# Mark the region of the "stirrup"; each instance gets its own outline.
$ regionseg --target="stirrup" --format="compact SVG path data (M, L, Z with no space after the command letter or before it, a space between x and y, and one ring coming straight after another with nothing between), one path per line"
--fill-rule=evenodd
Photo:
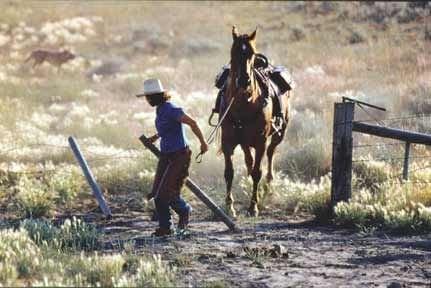
M208 120L208 124L212 127L216 127L218 123L214 124L212 123L212 119L215 113L215 111L213 110Z

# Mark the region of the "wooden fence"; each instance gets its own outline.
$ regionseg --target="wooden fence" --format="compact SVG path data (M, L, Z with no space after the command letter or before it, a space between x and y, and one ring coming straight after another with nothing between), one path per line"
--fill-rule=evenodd
M404 130L391 128L363 123L358 121L354 121L354 115L355 105L365 105L382 110L381 108L358 101L347 98L342 100L344 102L334 104L333 140L332 157L332 173L331 204L333 208L339 201L348 201L351 197L352 162L353 147L353 132L363 133L380 137L399 140L405 142L405 147L403 171L403 179L407 180L410 154L410 144L416 144L431 145L431 135Z

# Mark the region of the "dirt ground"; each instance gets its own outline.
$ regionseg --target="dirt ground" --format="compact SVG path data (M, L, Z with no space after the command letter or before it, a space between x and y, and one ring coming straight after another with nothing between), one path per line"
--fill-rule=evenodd
M132 247L136 253L153 253L162 254L162 259L179 266L177 283L181 286L246 287L431 287L431 235L409 236L395 236L382 233L359 233L329 225L318 225L303 217L299 219L288 217L261 217L256 219L244 218L236 222L242 231L235 233L229 232L223 223L214 221L191 219L190 234L157 239L150 236L158 223L150 221L149 214L128 212L123 215L116 213L112 220L96 221L105 234L102 249L106 252L126 246Z

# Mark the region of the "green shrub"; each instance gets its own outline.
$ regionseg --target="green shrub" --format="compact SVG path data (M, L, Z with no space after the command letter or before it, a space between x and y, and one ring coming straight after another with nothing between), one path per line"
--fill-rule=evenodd
M403 233L420 232L425 233L431 230L430 220L431 209L418 201L422 198L417 198L416 195L423 195L417 191L420 191L421 187L398 183L383 184L380 194L376 194L364 189L353 196L349 203L339 202L335 208L335 222L340 225L351 227L369 227L382 228L395 233Z
M99 233L97 229L94 225L88 224L74 217L73 216L72 220L66 219L64 223L59 230L58 241L62 248L70 248L74 250L91 250L97 248L98 244Z
M161 260L160 256L156 255L152 257L124 254L100 255L97 252L89 255L82 252L78 255L72 254L58 254L55 259L56 263L49 259L44 262L42 274L43 280L38 279L31 285L49 287L57 286L82 287L86 286L117 287L171 287L175 286L174 282L176 269L165 265ZM131 264L126 262L133 258L133 269L124 269Z
M147 209L148 203L144 201L145 197L144 196L150 193L154 179L154 168L156 158L152 159L147 156L149 155L144 155L136 159L117 160L112 164L110 163L94 170L97 176L98 182L103 188L107 190L108 195L116 195L116 200L120 205L122 201L130 208L143 209Z
M21 229L17 231L9 230L0 230L0 282L3 284L10 284L14 282L17 277L28 277L37 273L40 267L40 262L41 252L37 245L32 241L25 230Z
M327 147L327 143L325 143L323 139L317 137L311 139L305 143L302 144L299 148L293 149L289 149L287 153L284 154L280 165L283 172L292 178L305 181L309 181L313 179L318 179L322 176L326 175L330 170L331 160L331 156Z
M36 217L49 216L52 212L54 205L54 195L52 191L41 181L35 178L29 178L23 174L20 178L15 188L17 191L16 199L17 197L17 204L19 208L21 213L25 217Z
M176 269L165 265L162 261L160 255L153 255L153 258L150 260L141 259L138 266L135 281L135 285L139 287L169 287L174 286L173 282Z
M52 176L49 177L48 182L48 186L55 192L56 200L58 204L65 204L68 206L70 206L77 195L81 190L83 186L83 182L82 173L78 167L64 166L59 166L55 171Z
M59 227L54 226L50 221L41 219L27 219L21 222L20 226L24 229L27 230L31 238L39 245L47 245L54 248L62 250L68 249L77 250L91 250L97 248L99 238L100 234L95 226L91 224L88 224L74 217L73 216L72 220L68 219Z
M318 183L314 181L308 184L302 182L290 180L287 176L280 173L276 173L270 187L265 184L261 185L261 190L268 189L267 196L262 199L263 204L273 207L278 207L290 214L298 212L306 212L316 216L316 220L322 221L326 221L330 214L330 193L331 181L329 176L321 177ZM243 177L240 181L240 185L243 190L243 192L249 195L252 188L252 181L250 177Z
M76 286L84 286L89 285L93 286L112 287L116 283L120 276L125 262L124 258L120 254L112 255L106 255L100 256L96 253L92 256L88 257L81 253L80 257L75 257L65 270L69 277L75 280L74 281Z
M391 169L389 165L383 162L374 161L368 158L362 158L359 160L367 160L355 162L352 169L355 176L354 181L354 185L360 189L368 189L373 192L378 192L383 184L389 180L392 176Z
M329 177L324 177L318 185L318 190L314 193L310 193L304 200L302 205L304 210L314 215L316 220L320 222L326 222L330 219L331 215L331 194L330 196L331 191L330 186L331 188L331 183Z
M18 277L18 273L16 267L10 263L6 261L2 260L2 262L0 262L0 285L8 286L12 286L12 285L16 280Z
M33 241L38 245L49 244L53 243L58 236L59 232L58 228L53 225L50 221L43 219L25 219L20 223L20 227L26 230Z

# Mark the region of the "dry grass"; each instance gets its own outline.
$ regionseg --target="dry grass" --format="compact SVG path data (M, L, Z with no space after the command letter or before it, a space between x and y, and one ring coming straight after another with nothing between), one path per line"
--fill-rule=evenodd
M9 206L8 211L18 214L44 215L69 209L86 209L86 204L73 206L71 200L78 199L84 203L89 194L82 185L82 175L73 181L66 174L75 175L70 167L54 175L45 170L48 165L57 169L66 163L77 165L67 147L67 135L75 136L110 199L123 208L149 209L141 200L150 188L155 159L144 151L137 138L143 133L154 133L154 113L143 100L134 96L146 78L158 76L173 93L175 101L198 120L206 136L211 131L206 122L217 93L213 81L220 68L229 61L232 25L236 25L241 33L247 33L258 27L257 48L277 65L284 65L290 69L297 84L292 101L292 119L284 142L280 145L275 164L278 173L271 189L262 190L265 200L262 206L275 207L287 213L305 212L317 215L319 219L327 218L330 178L332 111L334 102L348 96L386 107L389 113L369 111L372 116L380 119L431 112L430 93L431 62L428 58L431 43L424 35L430 18L425 9L409 8L407 3L377 3L374 8L359 2L199 2L79 1L71 3L63 1L9 1L0 3L0 137L0 193L2 207L14 201L22 206ZM365 190L350 203L340 205L337 222L363 226L371 224L399 231L429 229L430 192L427 186L389 185L386 180L401 172L395 162L375 163L372 159L392 157L403 149L357 150L356 157L370 157L371 163L355 167L356 188ZM53 275L43 285L96 283L103 275L113 275L116 281L102 284L135 285L172 284L173 272L169 269L165 278L154 270L162 264L160 259L136 261L135 267L144 277L130 273L125 276L117 271L124 259L100 256L107 264L102 272L89 269L98 256L71 260L88 268L78 278L63 279L46 263L39 268ZM213 145L201 164L192 163L191 175L219 204L224 201L223 158L217 155L218 143ZM70 49L78 55L78 59L67 64L58 72L47 64L33 70L24 60L35 48ZM234 156L235 172L234 193L239 205L248 205L251 179L246 178L243 157L238 148ZM386 123L394 127L400 127L429 133L431 117ZM21 276L19 268L0 267L1 284L12 284ZM411 176L414 181L431 181L426 163L414 161L412 170L419 169ZM376 138L355 136L355 144L375 144ZM414 156L430 156L429 148L414 146ZM187 131L195 155L199 147L191 132ZM370 115L358 110L355 119L369 119ZM390 199L403 194L403 201L393 204ZM409 20L407 10L418 17ZM32 172L27 178L19 176L28 171ZM186 193L186 199L193 200L190 194ZM223 286L222 282L211 285Z

